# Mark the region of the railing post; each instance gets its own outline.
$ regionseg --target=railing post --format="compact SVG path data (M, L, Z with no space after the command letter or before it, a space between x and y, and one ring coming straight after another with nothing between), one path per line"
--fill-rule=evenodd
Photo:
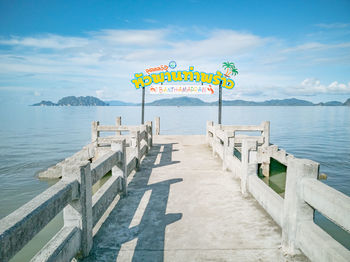
M230 164L233 164L234 152L235 145L235 141L234 132L230 132L230 134L228 138L228 143L227 154L229 155L229 159L233 161L230 161ZM231 166L227 166L233 174L236 177L239 171L237 169L234 165L229 165Z
M215 157L216 149L216 139L217 141L216 134L216 125L213 125L213 131L212 146L212 156Z
M147 140L148 150L149 152L152 146L153 136L152 131L153 133L152 128L152 123L151 121L147 121L146 124L146 131L148 135L147 136Z
M228 166L228 159L231 157L233 157L233 148L231 144L232 143L234 143L233 132L227 131L225 131L224 149L223 156L223 169L224 171L227 170Z
M92 184L91 175L90 162L84 160L78 170L74 169L72 166L63 168L63 172L62 177L68 180L72 179L76 179L80 183L79 192L76 197L78 197L64 208L64 226L75 226L81 230L81 249L83 256L88 256L89 253L92 247L93 241L92 230L93 226L92 217Z
M139 170L140 166L141 159L141 155L140 144L141 144L140 131L137 131L136 134L136 155L137 161L136 166L136 170Z
M160 135L160 117L156 117L155 120L155 135Z
M145 134L144 140L146 141L146 145L147 145L145 154L147 154L149 151L148 142L148 138L147 125L145 124L140 127L144 130L142 131L146 133Z
M228 146L229 142L228 139L228 135L226 131L224 137L223 151L222 168L224 172L227 168L227 160Z
M229 132L228 137L228 152L232 157L234 153L235 144L235 141L234 132Z
M300 223L308 221L313 221L313 215L314 211L312 207L307 204L303 199L301 182L303 178L312 178L317 179L319 168L319 164L313 161L306 159L289 158L287 167L286 182L283 213L282 234L282 247L285 252L292 255L300 253L297 243L297 230Z
M257 155L257 140L247 138L249 139L243 139L242 144L242 163L241 184L241 192L243 196L247 196L248 192L248 176L251 175L255 175L257 174L258 166L256 157Z
M219 130L221 129L221 125L219 123L218 125L214 125L213 140L212 150L212 154L215 158L217 152L218 152L217 148L220 146L218 144L220 143L219 139L216 134L216 133L219 128Z
M117 163L116 164L112 169L112 176L120 176L122 179L121 187L122 195L126 196L127 194L127 174L126 149L126 140L124 139L118 142L113 142L111 145L111 150L117 152L121 152L121 157Z
M264 137L264 141L263 146L266 147L270 145L270 121L265 121L261 124L263 125L263 129L262 136Z
M116 117L116 127L120 127L121 125L121 116L117 116L119 117ZM116 134L118 136L122 135L121 134L121 131L117 131Z
M99 121L94 121L93 123L92 121L91 137L91 141L92 143L96 143L97 145L97 140L100 134L99 130L98 132Z
M210 144L210 138L211 140L208 128L209 126L213 126L213 121L207 121L206 124L206 143L209 144Z

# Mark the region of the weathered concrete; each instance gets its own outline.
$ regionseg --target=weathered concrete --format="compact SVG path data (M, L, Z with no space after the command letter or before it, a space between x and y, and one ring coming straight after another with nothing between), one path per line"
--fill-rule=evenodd
M303 256L293 257L285 257L280 249L281 239L281 229L254 199L250 196L244 198L241 193L239 180L234 179L231 172L222 171L222 164L220 160L212 157L211 151L205 142L205 136L154 136L154 145L149 154L143 159L140 170L133 175L129 177L128 196L120 199L94 238L94 242L91 254L83 261L296 261L303 261L308 260Z
M284 202L283 223L282 227L283 231L282 237L282 245L285 250L290 253L298 253L299 251L296 245L296 236L298 224L302 222L312 222L313 220L314 210L303 199L301 192L302 188L301 183L303 177L317 179L319 164L313 161L305 159L289 159L288 162L287 175L286 188Z
M0 222L0 261L7 261L15 254L43 228L57 215L72 198L73 192L77 190L78 184L74 181L61 181L51 187L35 198L4 218Z
M80 230L76 227L63 227L56 235L56 236L47 243L44 248L37 253L29 262L41 262L45 261L50 262L63 262L70 261L76 254L80 248L81 238L81 234Z
M41 179L58 179L62 177L62 171L64 167L69 166L74 166L78 169L80 165L80 162L84 162L90 160L92 160L95 156L96 152L94 144L90 143L82 148L83 149L79 151L73 155L67 158L53 166L50 167L46 170L39 173L38 172L38 177Z
M136 155L140 160L149 149L152 141L152 125L148 124L136 127L123 127L121 131L143 130L137 134L137 145L130 146L127 153L125 136L117 136L107 139L104 146L106 151L104 156L95 157L95 161L91 164L92 159L84 160L89 152L82 150L70 158L76 160L71 163L62 164L61 169L62 180L45 191L35 198L0 221L0 260L5 262L9 260L63 209L64 219L64 228L49 241L36 255L34 261L70 261L79 250L84 257L88 255L93 243L93 232L99 231L94 225L99 228L101 223L99 218L104 216L106 211L115 200L117 194L127 195L127 175L132 172L131 168L136 168ZM117 131L122 127L99 126L98 122L93 122L93 130L96 134L96 141L88 145L95 147L94 153L99 149L98 139L100 130ZM112 170L112 177L100 187L94 196L92 196L92 186L101 182L99 178L103 177Z
M121 125L121 117L119 116L120 117L116 117L116 127L120 127ZM121 135L121 131L116 131L116 135L118 136Z
M160 135L160 117L156 117L155 120L155 135Z
M207 261L301 261L306 259L302 252L313 261L348 261L350 252L313 222L313 209L317 210L343 228L349 231L350 198L318 181L318 162L295 158L274 145L269 145L269 122L256 126L222 126L207 122L206 140L204 136L156 136L156 146L151 150L153 139L151 122L138 126L101 126L95 121L92 129L94 141L86 147L93 147L93 150L82 150L60 165L64 179L7 217L0 221L0 260L7 261L64 207L65 227L34 257L35 261L69 261L80 249L82 256L87 256L94 242L93 253L85 260L100 261ZM257 177L258 164L269 166L270 158L276 158L287 165L286 195L284 199ZM100 137L99 132L115 132L119 131L132 133L126 136ZM234 135L236 131L260 131L263 135L257 136ZM101 186L92 197L91 187L95 182ZM99 179L111 171L112 175L104 184ZM281 253L280 240L285 253L299 256L287 257ZM212 147L212 158L207 144ZM93 243L92 235L96 236Z
M91 173L90 162L86 162L85 165L80 167L80 171L78 174L77 172L72 174L69 169L64 168L63 173L63 180L70 180L73 174L80 184L79 189L80 197L75 200L71 201L70 204L65 207L63 211L64 219L64 227L78 227L81 231L81 250L83 255L87 255L90 251L92 246L92 230L93 226L92 207L92 188Z

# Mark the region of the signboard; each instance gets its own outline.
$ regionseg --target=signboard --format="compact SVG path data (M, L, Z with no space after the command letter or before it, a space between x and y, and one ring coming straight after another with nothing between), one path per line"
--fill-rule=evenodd
M227 72L223 73L218 70L215 74L213 73L200 72L194 70L194 66L190 66L188 70L174 70L177 66L176 61L170 61L168 65L162 65L145 69L146 75L142 73L135 73L134 77L131 81L136 89L142 88L142 100L141 123L144 124L145 89L145 87L149 87L150 94L176 94L178 95L185 94L189 95L194 94L214 94L215 86L218 86L219 92L219 104L218 123L221 124L222 92L222 87L229 89L234 89L235 83L230 77L239 73L233 62L224 62L222 66Z
M238 72L233 63L227 62L223 63L223 68L227 70L224 74L218 70L214 73L200 72L194 70L194 66L190 66L188 70L173 70L177 66L175 61L171 61L168 65L162 65L152 68L148 68L145 70L147 74L139 73L134 73L134 79L130 80L136 89L142 88L150 86L150 92L156 94L213 94L213 87L221 84L221 86L227 89L231 89L235 86L235 82L230 77L230 75L237 74ZM171 86L164 87L166 84Z

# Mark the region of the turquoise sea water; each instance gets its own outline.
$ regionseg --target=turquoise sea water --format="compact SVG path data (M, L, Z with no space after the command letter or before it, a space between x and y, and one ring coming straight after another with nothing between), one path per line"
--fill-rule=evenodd
M39 181L36 177L37 172L43 170L69 156L80 149L90 141L90 130L92 121L97 120L102 124L115 124L115 116L122 116L122 123L128 125L136 125L140 123L140 107L32 107L28 106L18 107L2 107L0 113L0 218L5 216L48 188L49 182ZM289 153L301 158L308 158L320 163L320 171L328 174L328 179L323 182L350 196L350 107L223 107L223 124L258 124L267 119L271 122L271 142L278 145ZM205 134L206 120L217 120L217 107L146 107L145 120L152 120L159 115L161 119L161 134ZM325 223L329 230L333 230L333 226L326 223L324 219L317 215L316 219L320 224ZM343 235L344 241L350 242L347 235Z

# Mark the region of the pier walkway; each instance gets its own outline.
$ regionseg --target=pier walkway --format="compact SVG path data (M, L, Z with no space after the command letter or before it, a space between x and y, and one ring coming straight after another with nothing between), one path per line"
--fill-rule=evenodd
M255 200L251 197L244 198L241 193L240 184L230 173L222 171L222 161L212 156L212 152L205 140L205 136L155 136L152 149L143 160L139 171L128 177L128 196L119 200L94 238L94 244L90 254L84 261L283 261L288 260L282 254L280 247L281 243L281 229ZM301 256L296 261L304 261Z
M160 135L160 119L156 118L155 125L150 121L138 126L121 126L121 118L117 116L115 125L100 125L98 121L91 122L91 142L80 151L42 172L39 176L60 179L54 185L0 221L0 261L7 262L17 253L52 220L63 211L64 225L30 261L34 262L79 260L84 262L101 261L161 261L313 261L318 262L339 261L350 262L350 251L314 222L314 211L319 212L344 230L350 233L350 198L320 181L325 175L319 173L319 163L308 159L301 159L270 143L270 124L267 120L258 125L217 125L207 120L205 135L174 136ZM273 161L278 161L286 170L277 185L271 171ZM109 137L104 133L113 133Z

